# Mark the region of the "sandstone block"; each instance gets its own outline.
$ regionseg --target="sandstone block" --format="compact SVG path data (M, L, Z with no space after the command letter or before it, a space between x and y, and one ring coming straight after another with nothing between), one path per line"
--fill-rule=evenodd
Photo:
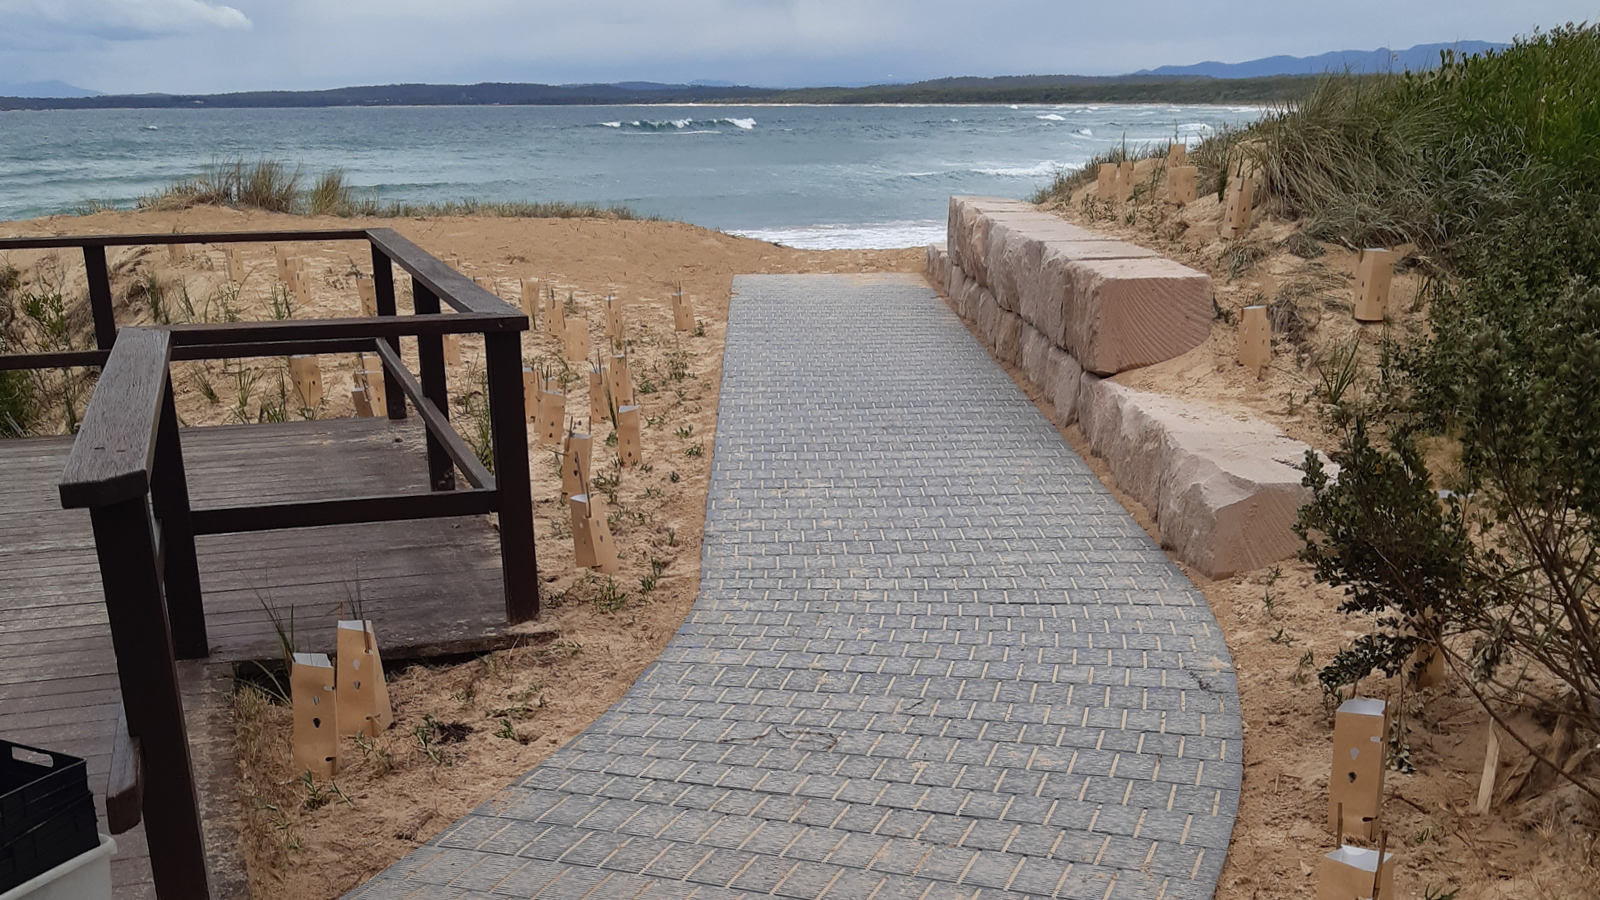
M1292 556L1300 546L1292 530L1298 508L1309 499L1309 491L1301 486L1300 464L1308 447L1254 416L1137 391L1086 374L1080 396L1079 421L1095 455L1104 457L1118 486L1145 506L1156 521L1162 545L1208 577L1223 578Z
M1064 351L1052 347L1049 358L1051 362L1047 364L1049 381L1045 388L1045 394L1051 401L1058 417L1064 425L1071 425L1078 420L1078 406L1084 374L1076 359Z
M945 296L956 299L961 292L967 277L962 267L952 262L949 267L945 281Z
M1053 345L1045 335L1024 322L1021 326L1021 367L1027 379L1042 390L1047 382L1046 371L1050 350Z
M992 352L995 346L995 339L997 331L998 319L1002 312L993 301L992 295L985 291L980 294L977 306L977 334L983 342Z
M994 351L996 358L1010 365L1019 365L1021 361L1021 331L1024 326L1022 319L1017 314L1000 310L997 315Z
M1212 315L1212 291L1210 277L1163 257L1138 259L1078 260L1066 264L1075 301L1069 311L1062 346L1074 354L1086 370L1102 374L1111 374L1171 359L1201 344L1208 334Z

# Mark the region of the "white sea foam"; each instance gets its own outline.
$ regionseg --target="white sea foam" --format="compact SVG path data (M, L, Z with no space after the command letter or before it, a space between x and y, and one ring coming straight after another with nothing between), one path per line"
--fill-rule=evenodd
M1048 121L1066 121L1065 117L1054 113L1035 115L1036 119Z
M942 243L947 237L947 224L940 220L911 220L874 223L846 224L824 224L729 231L733 234L802 249L893 249L923 246L932 243Z
M1092 129L1086 127L1077 130L1076 133L1083 136L1090 137L1094 136Z
M1048 177L1063 169L1068 165L1051 159L1031 166L980 168L971 169L976 173L995 177L1018 178L1033 178Z
M607 127L620 128L625 126L630 129L648 132L675 132L687 134L716 133L716 126L730 125L741 130L753 130L757 122L752 118L726 118L706 119L678 118L667 120L635 120L627 122L604 122L599 124Z

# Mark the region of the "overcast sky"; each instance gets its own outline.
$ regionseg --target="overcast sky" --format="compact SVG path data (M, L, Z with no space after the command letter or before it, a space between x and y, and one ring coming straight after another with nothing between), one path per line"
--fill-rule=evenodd
M849 84L946 76L1046 73L1117 74L1168 64L1225 61L1462 40L1504 41L1531 30L1594 17L1600 0L1244 0L1094 0L485 0L0 0L0 82L59 80L98 91L206 93L261 89L307 89L402 82L573 82L722 80L759 85Z

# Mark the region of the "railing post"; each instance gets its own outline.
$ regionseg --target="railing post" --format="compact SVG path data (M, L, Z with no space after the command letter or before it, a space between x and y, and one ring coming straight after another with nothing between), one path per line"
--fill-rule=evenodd
M113 304L105 249L102 245L83 246L90 302L95 332L97 348L109 351L115 342L117 331L114 317Z
M152 472L151 498L155 515L160 525L160 541L167 610L174 648L178 659L199 659L207 657L209 653L190 506L170 374L167 379L158 428Z
M421 373L421 384L424 396L431 400L445 417L449 418L448 389L443 351L443 338L439 335L418 335L418 356ZM454 468L441 443L429 429L426 433L426 444L431 486L433 491L449 491L455 488ZM419 315L440 314L440 299L430 290L414 278L412 284L414 313Z
M160 573L157 568L150 506L144 496L91 508L91 518L129 733L140 740L145 789L143 812L157 896L165 900L186 900L210 897L204 839L171 636L165 611Z
M397 314L392 262L377 245L372 244L373 284L375 290L377 311L380 316L393 316ZM384 377L388 419L401 420L406 418L405 399L398 381L385 368ZM387 339L391 347L398 355L401 349L399 337L392 337Z
M495 467L503 578L508 622L513 624L537 618L540 609L538 576L535 552L527 433L523 393L520 331L485 333L488 398Z

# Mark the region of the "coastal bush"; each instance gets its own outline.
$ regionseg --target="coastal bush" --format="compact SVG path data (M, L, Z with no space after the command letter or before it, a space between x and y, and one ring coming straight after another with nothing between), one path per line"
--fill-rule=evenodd
M1273 201L1322 236L1352 244L1413 242L1433 269L1427 288L1429 333L1397 355L1381 408L1347 402L1336 482L1308 457L1305 483L1315 494L1299 525L1319 580L1349 589L1343 610L1365 616L1369 629L1321 672L1324 686L1335 692L1377 671L1397 675L1420 647L1436 647L1500 726L1539 762L1600 800L1565 743L1572 728L1600 736L1600 169L1593 149L1600 145L1600 30L1583 25L1535 35L1500 53L1446 61L1437 72L1377 79L1331 79L1299 108L1260 125L1255 146ZM1413 440L1427 431L1460 452L1447 483L1431 470ZM1540 748L1510 722L1517 709L1568 724Z
M358 189L348 182L344 170L337 168L323 172L305 189L302 168L290 168L281 161L263 159L252 162L237 160L211 164L197 176L178 181L138 201L141 209L164 210L184 209L199 206L223 206L295 214L385 218L456 216L494 216L510 218L597 218L635 220L644 218L628 207L567 202L489 201L470 199L432 203L381 202L376 196L358 196Z

